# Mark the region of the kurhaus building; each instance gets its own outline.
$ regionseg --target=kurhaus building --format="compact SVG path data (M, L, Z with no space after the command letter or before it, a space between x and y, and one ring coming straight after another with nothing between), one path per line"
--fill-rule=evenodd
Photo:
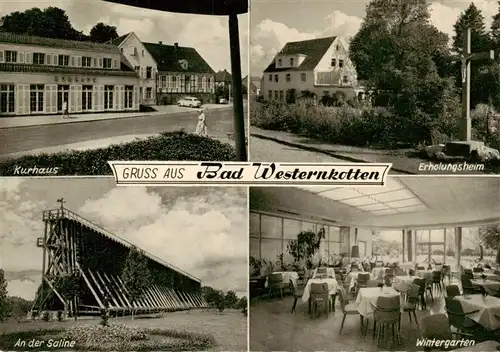
M141 100L143 104L150 105L160 104L165 105L175 104L182 98L186 96L194 96L206 103L212 101L215 88L215 72L195 48L180 46L177 42L170 46L161 42L156 43L142 42L135 33L131 32L110 42L118 47L140 76L140 82Z
M54 114L62 113L63 103L67 102L69 113L111 112L118 111L139 111L139 77L116 46L112 45L29 36L0 32L0 116Z

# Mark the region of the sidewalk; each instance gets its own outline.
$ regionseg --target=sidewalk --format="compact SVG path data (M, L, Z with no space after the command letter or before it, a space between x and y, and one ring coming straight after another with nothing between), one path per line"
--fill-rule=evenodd
M250 133L251 137L269 140L280 144L314 152L329 154L333 157L352 162L383 163L393 163L392 171L405 174L417 174L420 163L428 163L428 161L422 159L406 157L403 152L399 151L380 150L367 148L331 144L311 139L307 137L303 137L290 133L278 131L265 130L250 126Z
M153 134L127 135L114 137L67 144L50 147L35 149L4 155L0 155L0 160L10 158L16 159L17 158L28 155L47 154L52 154L61 152L72 151L94 150L97 149L106 148L110 146L125 143L129 143L138 140L144 140L154 136L158 136L160 134L155 133ZM234 146L234 141L228 138L223 138L212 136L209 137L213 139Z
M153 106L158 111L150 112L125 112L107 113L85 114L71 114L69 119L63 119L61 115L48 115L26 116L5 117L0 119L0 129L22 127L27 127L43 125L60 124L105 120L127 118L172 114L181 113L195 113L197 109L175 106L177 105L167 105L163 106ZM227 104L207 104L203 106L206 110L231 109L233 105Z

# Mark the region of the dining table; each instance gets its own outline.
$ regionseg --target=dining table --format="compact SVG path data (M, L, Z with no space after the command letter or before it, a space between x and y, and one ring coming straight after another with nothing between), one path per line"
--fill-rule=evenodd
M310 297L310 291L311 285L312 283L316 283L320 284L323 283L327 283L330 296L331 295L336 295L340 287L340 286L335 278L314 278L316 279L312 279L308 280L303 292L302 299L303 302L308 302Z
M373 308L372 303L376 304L379 297L399 297L400 295L393 287L378 287L360 288L356 299L357 309L361 316L366 318L373 315Z
M486 279L472 279L474 280L470 280L473 285L479 286L484 288L488 294L497 295L500 291L500 282Z
M492 331L500 328L500 298L489 296L484 296L481 294L473 294L471 295L467 295L457 296L454 298L460 302L464 313L476 311L476 313L466 315L489 331Z
M324 269L326 269L326 275L331 278L335 278L335 273L334 268L328 267ZM313 272L312 276L313 280L318 274L318 268L315 268Z
M395 276L393 279L393 288L398 291L405 291L405 288L407 288L409 284L413 284L414 280L420 277L415 276L412 276L407 275L403 276Z
M293 271L277 271L272 273L273 274L282 274L283 278L283 282L286 284L288 284L291 282L289 281L294 281L294 283L297 287L297 281L299 278L299 276L297 272ZM268 287L268 280L266 277L265 287Z
M374 277L371 273L363 272L359 271L361 272L349 272L351 273L347 274L347 277L350 277L349 291L350 290L354 287L357 282L359 274L369 274L369 279L374 279Z

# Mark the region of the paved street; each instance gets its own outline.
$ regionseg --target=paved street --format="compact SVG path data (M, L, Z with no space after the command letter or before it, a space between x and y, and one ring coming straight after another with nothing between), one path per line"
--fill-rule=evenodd
M252 161L265 161L288 162L335 163L345 163L347 161L333 157L326 154L313 152L291 147L268 140L252 137L250 140L250 157ZM398 174L402 174L391 170L391 175Z
M197 124L197 111L188 111L190 112L175 113L105 120L36 126L0 129L0 154L4 155L30 150L61 145L128 135L141 135L172 131L183 129L187 132L194 132ZM206 112L206 116L209 135L217 138L227 138L227 132L233 133L233 110L229 109L214 110Z

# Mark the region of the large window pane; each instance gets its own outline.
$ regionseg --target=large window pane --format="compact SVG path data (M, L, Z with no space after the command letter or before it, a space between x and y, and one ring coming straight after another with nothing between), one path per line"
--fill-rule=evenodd
M298 234L300 233L300 221L288 219L284 219L283 222L283 236L285 240L290 239L296 239Z
M332 226L330 226L329 229L329 241L338 242L340 242L340 228Z
M282 242L281 240L273 239L262 239L261 242L261 258L263 259L270 260L274 262L278 260L278 256L282 254Z
M261 215L261 234L262 238L272 238L281 239L281 218L264 215Z
M446 264L451 265L451 267L455 268L457 264L456 250L455 233L454 229L453 228L449 228L447 229L446 230L446 256L445 260Z
M260 240L256 238L250 238L249 241L249 255L258 259L260 259L260 247L259 249L260 244Z
M260 214L254 213L250 213L249 224L250 237L260 237Z
M416 242L429 242L429 230L416 230Z
M434 229L430 231L430 242L444 242L444 238L445 230L443 229Z
M360 258L360 259L364 259L366 257L366 253L367 243L364 241L358 241L359 250Z
M329 242L329 248L330 256L333 255L339 255L340 253L341 248L341 244L338 242Z

